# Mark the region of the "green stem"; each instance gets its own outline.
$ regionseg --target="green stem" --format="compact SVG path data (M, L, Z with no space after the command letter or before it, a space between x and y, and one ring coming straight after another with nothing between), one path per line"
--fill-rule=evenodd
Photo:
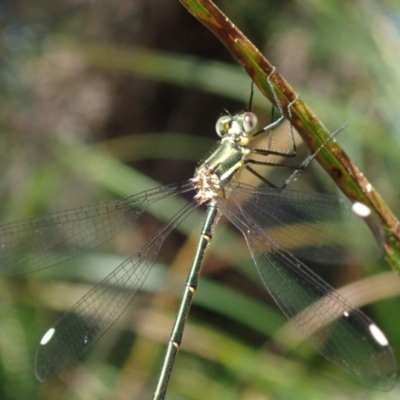
M304 141L312 151L316 151L331 135L329 131L286 81L251 42L247 38L210 0L180 0L190 13L215 34L233 55L236 60L249 75L262 93L276 106L276 101L267 80L268 78L274 89L285 114L302 137ZM384 247L387 260L395 270L400 271L400 235L399 222L377 191L334 139L333 139L319 152L317 159L341 190L350 198L366 204L376 212L384 228L385 238ZM287 114L288 105L298 98L291 107L291 117Z

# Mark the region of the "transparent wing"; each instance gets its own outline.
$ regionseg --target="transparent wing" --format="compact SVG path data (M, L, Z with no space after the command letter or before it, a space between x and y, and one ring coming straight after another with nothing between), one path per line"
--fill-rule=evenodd
M103 202L22 221L0 226L0 275L6 275L26 273L49 267L72 258L98 246L114 236L139 217L149 204L167 197L190 190L193 186L188 182L161 187L139 193L117 201Z
M317 350L327 359L340 367L367 386L382 390L390 390L395 382L397 370L396 360L386 338L380 329L364 314L358 309L352 306L348 301L291 254L280 247L268 233L261 229L252 217L248 214L243 214L243 210L230 205L220 198L218 205L223 212L239 229L244 235L254 261L261 277L267 289L283 312L290 320L303 337L307 337ZM319 234L318 229L315 234Z
M266 187L254 188L247 185L240 184L230 188L231 194L238 207L268 233L274 243L303 259L318 262L337 263L356 263L362 265L377 259L382 255L383 232L379 225L375 223L372 218L361 218L353 212L352 204L346 199L330 195L294 191L288 190L280 191L274 188Z
M90 346L101 337L118 318L128 305L140 288L154 263L164 239L197 205L193 203L187 205L150 241L137 253L125 261L101 282L91 290L55 323L43 336L36 354L35 363L35 372L38 379L43 382L55 375L72 362L76 360L85 353Z

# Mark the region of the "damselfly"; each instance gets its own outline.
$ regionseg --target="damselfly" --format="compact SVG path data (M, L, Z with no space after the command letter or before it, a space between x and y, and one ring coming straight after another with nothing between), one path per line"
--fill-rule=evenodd
M293 139L293 150L290 154L274 151L271 145L272 130L284 117L259 130L256 116L251 111L238 114L221 117L216 124L216 130L221 139L217 148L196 170L193 178L185 182L148 190L120 200L95 204L7 225L0 227L0 273L4 275L26 273L49 267L72 258L107 241L139 217L149 205L169 197L192 191L194 200L174 215L165 226L134 255L126 260L58 320L43 336L36 354L35 371L39 381L45 381L76 360L115 322L141 287L155 261L161 247L168 234L197 207L205 204L207 209L197 248L171 335L153 399L164 399L173 364L181 342L184 326L197 286L202 260L213 235L218 217L223 214L242 232L257 269L267 289L280 308L301 334L309 340L321 354L367 386L388 391L395 383L397 367L395 357L383 332L362 312L356 308L313 272L294 255L323 262L334 261L342 247L349 247L359 261L367 262L372 254L380 252L380 245L371 229L354 206L346 200L333 196L292 191L285 188L292 178L309 164L323 146L300 165L282 187L278 188L268 182L254 169L255 165L276 165L269 159L271 155L293 156L296 151ZM257 188L237 182L234 178L245 168L263 181L264 185ZM265 149L251 147L253 139L265 132L270 137ZM357 204L364 211L369 214L368 207ZM302 251L291 251L300 246Z

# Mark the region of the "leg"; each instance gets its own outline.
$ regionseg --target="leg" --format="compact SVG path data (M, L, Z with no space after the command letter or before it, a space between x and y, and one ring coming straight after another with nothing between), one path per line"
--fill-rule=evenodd
M296 143L294 137L293 127L290 123L290 137L292 148L291 152L284 152L272 150L272 131L284 118L283 110L280 104L278 108L281 114L280 118L265 127L255 134L254 136L258 135L269 130L268 144L267 149L250 149L256 154L263 155L267 156L271 154L278 155L285 157L295 157L297 153ZM288 105L287 110L289 117L289 123L291 119L291 106L298 100L298 94L295 99ZM273 88L272 84L270 84L272 92L274 93L274 97L278 102L275 90Z
M346 127L346 123L343 126L332 133L331 134L325 142L313 153L308 156L298 167L286 180L283 184L279 189L282 190L296 178L296 176L300 174L302 170L304 170L314 159L323 148L340 132Z

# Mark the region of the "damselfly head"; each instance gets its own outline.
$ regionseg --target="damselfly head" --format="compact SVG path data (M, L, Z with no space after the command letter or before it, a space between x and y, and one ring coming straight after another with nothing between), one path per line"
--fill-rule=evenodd
M244 113L233 115L228 115L222 116L217 120L216 125L216 131L218 135L222 138L230 138L232 141L241 145L246 145L250 141L253 134L256 133L258 126L258 118L254 113L250 112L244 112Z

